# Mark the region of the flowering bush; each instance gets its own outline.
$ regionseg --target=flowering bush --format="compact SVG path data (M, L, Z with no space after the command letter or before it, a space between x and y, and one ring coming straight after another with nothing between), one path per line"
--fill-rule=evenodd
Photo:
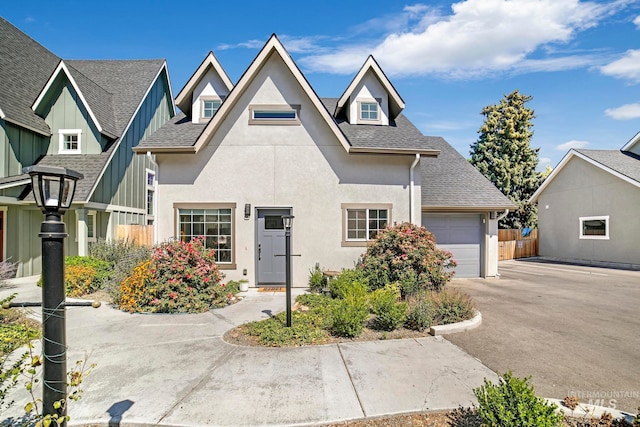
M386 284L400 282L401 290L403 296L411 295L422 289L439 290L450 280L454 273L450 268L456 266L451 253L437 248L434 236L426 228L407 223L401 223L385 229L378 234L358 263L358 268L364 271L368 279L369 288L373 290L383 288Z
M190 242L173 241L163 243L154 249L150 261L139 264L134 270L133 274L122 282L118 304L122 309L133 311L166 312L201 312L227 304L238 291L238 286L227 286L221 282L223 276L215 263L214 250L204 248L203 239L195 239Z

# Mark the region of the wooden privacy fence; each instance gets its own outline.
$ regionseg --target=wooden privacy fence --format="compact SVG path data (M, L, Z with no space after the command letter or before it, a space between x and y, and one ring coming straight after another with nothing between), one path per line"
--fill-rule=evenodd
M117 240L127 240L138 245L152 246L154 242L154 225L117 225Z
M523 237L521 229L498 229L499 260L505 260L538 256L538 229L533 229L527 236Z

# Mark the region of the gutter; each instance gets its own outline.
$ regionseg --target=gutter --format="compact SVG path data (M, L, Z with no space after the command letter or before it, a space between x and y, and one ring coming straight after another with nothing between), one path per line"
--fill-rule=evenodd
M409 187L410 195L409 193L410 199L410 222L415 225L415 199L414 192L415 170L415 166L419 163L420 159L420 154L416 152L415 158L410 167L409 174L410 172L410 180Z

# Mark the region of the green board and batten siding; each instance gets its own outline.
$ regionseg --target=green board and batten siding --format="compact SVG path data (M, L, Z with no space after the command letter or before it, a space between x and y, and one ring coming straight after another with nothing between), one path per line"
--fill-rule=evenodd
M46 153L49 145L49 137L44 136L16 126L10 123L0 119L0 177L12 176L22 174L22 168L33 164L36 159Z
M156 172L157 166L154 161L146 156L134 154L132 150L143 138L154 132L170 119L173 115L173 111L166 73L163 72L150 90L145 100L136 114L134 121L123 136L119 146L114 154L113 160L108 166L97 186L91 200L93 202L111 205L115 209L111 216L111 229L114 234L118 224L146 224L146 169ZM116 210L119 205L123 207L122 211Z

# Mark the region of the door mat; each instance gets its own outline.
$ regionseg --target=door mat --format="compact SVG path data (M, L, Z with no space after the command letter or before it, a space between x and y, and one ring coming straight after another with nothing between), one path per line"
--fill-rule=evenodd
M286 292L286 288L270 287L260 287L258 290L258 292Z

